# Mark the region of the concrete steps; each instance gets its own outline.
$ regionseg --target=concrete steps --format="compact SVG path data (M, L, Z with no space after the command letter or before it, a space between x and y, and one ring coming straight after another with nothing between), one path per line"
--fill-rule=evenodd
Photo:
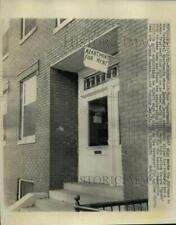
M43 211L74 211L73 205L68 203L61 202L53 199L43 199L41 200L37 200L35 204L35 207L40 210Z
M23 212L41 212L41 209L34 206L30 207L22 208L18 211Z
M80 202L81 204L92 203L101 202L112 201L123 200L123 190L122 186L114 187L107 185L102 184L70 183L65 183L64 185L64 189L57 190L53 190L49 191L49 197L46 197L42 199L36 199L35 204L30 207L27 207L20 210L21 211L25 212L26 211L74 211L74 206L75 202L74 198L76 195L80 195Z
M113 186L102 184L93 184L87 183L89 184L83 183L65 183L64 186L64 190L80 193L86 193L92 195L96 195L109 198L115 200L123 200L123 187L121 186Z
M110 201L114 200L114 198L106 197L93 194L84 193L71 191L67 190L53 190L55 191L50 191L49 194L50 199L53 199L62 202L69 203L73 205L74 205L75 201L74 198L76 195L80 195L81 199L80 198L80 203L84 204L89 203L94 203L99 202Z

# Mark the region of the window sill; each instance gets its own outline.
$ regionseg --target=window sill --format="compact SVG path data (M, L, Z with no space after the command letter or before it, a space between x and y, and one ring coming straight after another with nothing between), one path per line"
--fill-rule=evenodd
M4 61L7 57L8 59L9 53L6 53L3 57L2 60Z
M37 29L36 25L32 30L28 33L20 40L19 45L21 45L34 33Z
M62 23L60 24L55 28L54 27L53 34L55 34L69 23L73 20L75 19L68 19L66 20Z
M33 135L31 136L23 137L22 139L18 141L18 143L19 145L24 144L31 144L36 142L35 137L35 135Z

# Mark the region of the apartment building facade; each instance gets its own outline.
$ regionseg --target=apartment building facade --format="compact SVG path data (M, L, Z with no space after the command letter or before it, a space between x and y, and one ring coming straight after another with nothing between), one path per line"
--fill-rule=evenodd
M10 26L4 37L3 56L4 97L6 103L4 109L4 192L6 205L12 204L28 192L48 192L49 190L62 189L64 183L70 182L101 183L105 185L123 187L123 199L147 198L148 194L147 179L147 68L147 20L89 19L10 19ZM84 54L85 46L111 55L107 74L84 66Z

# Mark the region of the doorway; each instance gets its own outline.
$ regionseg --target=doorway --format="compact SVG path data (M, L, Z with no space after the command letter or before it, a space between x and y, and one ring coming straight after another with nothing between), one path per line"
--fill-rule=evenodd
M83 89L84 83L84 78L86 73L84 70L79 76L79 167L79 181L89 183L102 183L112 185L122 185L122 171L121 148L120 137L119 114L119 108L118 103L119 97L119 82L118 78L111 80L100 85L95 86L87 90Z

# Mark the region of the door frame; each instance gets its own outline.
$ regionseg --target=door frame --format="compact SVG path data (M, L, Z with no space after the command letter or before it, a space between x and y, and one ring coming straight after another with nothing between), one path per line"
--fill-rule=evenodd
M91 157L101 158L104 157L104 158L109 157L108 161L111 160L112 165L109 172L109 175L116 177L116 176L120 177L120 186L123 182L122 173L122 164L121 149L121 145L119 142L120 138L119 137L119 109L118 104L119 83L119 79L115 78L107 82L95 87L88 90L81 92L79 89L79 161L79 167L78 176L80 177L82 173L82 168L80 168L81 164L80 160L82 160L81 154L83 154L91 159ZM88 102L106 96L107 96L108 102L108 146L88 146L89 134L89 127L88 106ZM95 151L101 151L101 155L95 155ZM118 100L114 102L114 99Z

